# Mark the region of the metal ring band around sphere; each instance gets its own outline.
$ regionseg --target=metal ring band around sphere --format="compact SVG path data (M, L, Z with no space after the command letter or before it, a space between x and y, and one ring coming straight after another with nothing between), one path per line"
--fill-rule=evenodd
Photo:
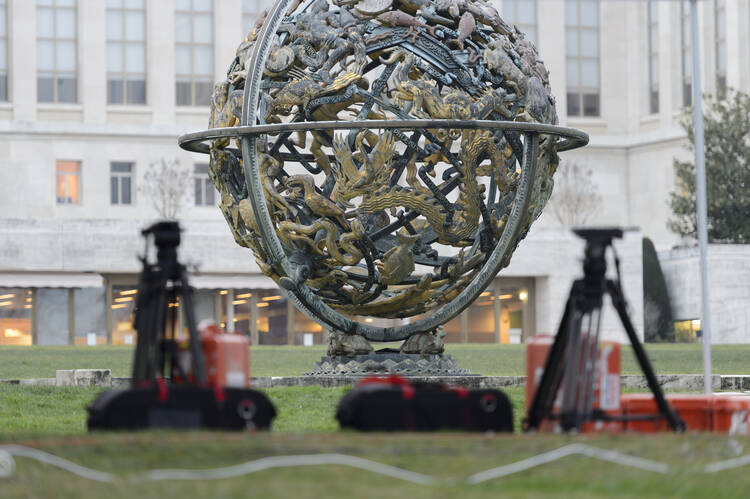
M365 128L462 128L514 129L525 135L520 179L510 215L498 242L476 278L463 289L454 300L440 307L428 317L405 325L382 328L359 323L348 319L331 308L301 282L293 289L283 290L292 302L313 320L349 334L359 334L372 341L392 341L403 340L416 333L432 331L457 315L472 303L498 273L509 248L517 238L517 232L528 211L529 195L535 174L540 133L564 137L557 150L565 150L586 145L589 136L575 129L542 124L493 121L419 120L372 120L329 122L310 122L255 125L263 71L248 71L244 89L241 127L214 129L187 135L180 138L182 148L199 152L208 152L202 141L224 137L241 137L245 178L263 246L275 271L282 276L293 277L293 269L276 234L265 202L260 176L256 143L257 135L282 131ZM293 0L278 0L270 10L262 28L248 65L249 69L265 67L272 39L282 23L286 11Z
M179 144L183 149L193 152L208 153L209 147L203 142L210 140L287 132L330 130L373 129L415 129L419 128L436 129L488 129L518 132L528 134L533 133L556 136L561 138L555 145L556 151L561 152L578 148L587 145L589 138L586 133L574 128L539 123L487 120L447 120L425 119L395 119L389 120L318 121L314 122L296 122L272 124L245 125L241 126L216 128L185 134L179 138Z

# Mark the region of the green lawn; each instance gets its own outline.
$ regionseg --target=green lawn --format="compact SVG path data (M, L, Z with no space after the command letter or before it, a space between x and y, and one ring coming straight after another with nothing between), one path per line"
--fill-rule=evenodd
M86 434L85 425L87 414L85 409L103 389L96 387L63 387L0 385L0 440ZM338 401L348 389L344 388L332 389L312 386L308 387L279 387L262 390L270 397L276 408L278 415L274 422L274 432L315 432L326 433L338 431L338 424L334 416ZM516 420L516 427L520 428L523 406L523 388L511 388L505 391L512 399Z
M114 377L129 377L133 352L132 347L109 346L89 347L18 347L0 346L0 379L54 377L56 369L93 368L110 368ZM470 369L473 373L487 375L525 375L525 346L519 345L448 344L445 351L458 360L460 365ZM294 376L310 370L314 362L324 355L324 347L270 346L258 346L251 349L251 376ZM675 374L702 373L701 346L697 344L663 344L647 346L647 351L658 374ZM715 374L750 374L750 345L715 345L713 349L713 369ZM624 347L622 358L622 374L636 374L640 372L629 347Z
M705 434L629 436L490 435L445 433L425 434L361 434L339 430L333 415L337 401L346 390L315 387L266 389L280 413L272 433L150 432L85 434L85 408L101 389L78 387L67 388L0 385L0 443L14 443L32 446L95 469L113 472L122 478L117 484L107 485L89 481L28 459L16 458L17 470L11 479L0 479L0 497L73 497L77 498L120 497L277 497L315 498L344 496L362 498L403 497L600 497L615 494L636 497L745 497L750 487L747 467L706 476L701 470L704 465L750 453L750 439ZM435 486L416 485L341 466L319 466L267 470L252 475L216 481L158 482L148 483L130 476L140 471L157 468L216 468L268 456L341 452L437 477L442 482ZM673 471L667 476L574 456L514 475L470 487L465 482L467 475L516 461L574 442L584 443L670 464ZM505 390L512 398L518 426L523 402L522 388Z

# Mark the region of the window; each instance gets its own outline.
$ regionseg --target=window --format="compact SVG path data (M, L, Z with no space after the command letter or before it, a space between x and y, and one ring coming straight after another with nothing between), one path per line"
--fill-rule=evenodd
M0 345L32 345L32 316L34 304L34 295L31 289L9 288L0 288Z
M145 32L145 15L144 0L107 0L106 22L107 30L107 103L112 104L146 104L146 55Z
M243 32L245 36L251 32L262 12L266 9L270 8L273 4L273 0L242 0L242 12Z
M214 195L215 189L213 184L208 175L209 169L209 164L196 164L194 168L195 205L196 206L214 206Z
M566 0L565 7L566 42L567 112L568 116L600 116L600 72L599 49L599 10L598 0Z
M0 0L0 101L8 101L8 56L9 52L8 47L7 0Z
M681 7L681 49L682 71L682 103L684 107L688 107L692 105L692 61L691 38L691 21L690 2L687 0L683 0Z
M649 83L648 87L649 103L649 114L655 114L659 112L659 49L658 26L658 4L656 0L649 0L647 8L648 12L648 45Z
M213 85L213 25L212 0L176 0L175 28L176 46L176 105L181 106L189 106L208 105Z
M537 0L503 0L502 5L502 16L505 21L516 25L520 31L526 35L526 39L537 45Z
M726 59L726 4L725 0L715 0L715 47L716 69L716 91L717 95L721 96L725 95L727 85L726 78L726 72L727 68Z
M36 18L37 28L37 90L39 102L68 103L77 103L77 18L76 0L37 0Z
M135 345L137 342L137 331L134 331L132 314L134 313L138 292L136 286L124 286L112 286L111 302L106 305L110 307L111 313L111 332L110 330L112 344L119 345Z
M110 165L110 196L112 205L132 205L132 185L133 163L127 162L112 162Z
M57 161L56 166L56 194L57 204L78 204L80 201L80 162L74 161Z

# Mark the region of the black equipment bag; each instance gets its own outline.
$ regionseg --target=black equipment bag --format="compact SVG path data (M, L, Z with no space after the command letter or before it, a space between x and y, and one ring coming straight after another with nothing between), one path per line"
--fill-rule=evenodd
M476 390L433 384L412 384L402 377L392 376L385 378L367 378L340 400L336 416L342 428L350 428L363 431L432 431L441 430L513 432L512 406L507 396L501 391L488 389Z
M112 390L102 393L89 408L88 430L102 430L160 428L194 429L201 428L228 430L269 430L276 413L274 406L262 392L244 388L221 388L199 387L191 385L168 385L160 380L156 384L122 390Z

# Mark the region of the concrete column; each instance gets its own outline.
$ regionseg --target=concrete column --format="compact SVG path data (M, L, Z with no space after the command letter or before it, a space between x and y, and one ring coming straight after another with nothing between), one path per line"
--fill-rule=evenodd
M106 3L99 0L79 0L78 5L78 24L79 84L79 101L83 106L83 119L85 123L96 124L104 124L106 120L106 11Z
M147 100L153 111L153 121L155 125L173 125L175 121L175 38L174 4L173 0L146 1L147 71Z
M218 292L214 291L214 317L216 324L220 326L223 321L223 312L221 304L221 297L222 295Z
M537 304L536 283L534 278L530 278L529 281L528 294L529 298L525 307L524 308L524 328L522 336L522 342L526 344L527 338L536 334L536 308Z
M295 335L295 327L294 319L295 307L291 301L292 300L287 300L286 328L287 336L287 345L294 345Z
M258 322L258 297L257 292L253 291L250 298L249 307L249 317L250 345L259 345L259 334L257 322Z
M41 312L38 315L38 331L37 340L39 345L67 345L69 338L69 318L68 293L66 289L52 288L45 288L37 291L37 298L36 303Z
M631 28L626 29L626 54L622 55L627 65L627 73L632 76L632 80L627 84L628 99L631 104L628 108L628 132L638 132L641 127L641 121L643 117L651 115L650 108L650 77L648 9L648 3L642 2L639 8L627 8L626 22ZM607 99L611 99L612 92L607 91ZM659 45L658 33L657 38L653 42Z
M562 283L555 283L549 282L553 279L548 276L535 277L535 298L537 306L535 308L535 329L532 334L544 333L553 335L557 333L556 324L558 318L557 313L560 308L558 303L552 303L553 298L551 291L554 285L564 286ZM553 297L557 299L563 298Z
M632 99L638 98L640 83L639 74L643 74L645 66L640 65L640 72L635 74L630 73L628 65L628 50L633 51L633 46L638 47L637 43L631 44L633 34L637 36L643 32L629 23L636 20L639 9L629 3L604 1L599 3L599 37L600 49L599 54L600 76L600 117L606 121L607 131L614 132L626 132L629 114L643 108ZM557 21L564 26L564 16ZM558 43L564 50L564 43ZM608 98L609 94L618 98ZM566 60L563 52L562 61Z
M69 288L68 291L68 345L75 345L75 299L74 288Z
M748 51L750 51L750 2L737 0L726 2L726 12L727 74L727 84L729 88L743 89L746 93L750 87L750 64L748 64Z
M32 305L31 327L32 341L32 345L38 345L38 310L37 289L33 287L32 292Z
M179 297L177 297L176 300L177 305L176 310L177 324L175 338L182 338L185 328L185 324L184 301ZM198 318L194 315L193 318L196 322L196 328L197 326ZM193 310L193 313L195 314L196 310Z
M226 309L226 331L232 334L235 330L234 321L234 303L233 305L234 298L234 294L235 290L232 288L228 289Z
M460 343L468 343L468 330L469 326L468 321L468 313L465 309L459 316L460 322Z
M566 108L567 104L566 93L565 36L564 13L564 1L540 3L538 11L538 48L540 56L550 73L550 81L557 104L557 110L561 123L566 122Z
M714 2L699 2L698 9L698 16L700 43L700 51L703 92L709 92L713 93L715 90L715 76L713 63L715 47L713 35L714 31L713 20Z
M112 305L112 285L109 279L105 279L105 304L104 302L105 310L106 336L108 345L112 345L112 337L113 325L111 305Z
M105 303L106 287L100 288L80 288L75 290L74 295L74 309L73 307L74 321L73 328L75 332L73 339L74 343L76 336L85 336L90 333L96 333L96 335L106 341L106 322Z
M242 7L241 0L222 0L218 1L214 1L214 14L213 18L214 32L214 66L215 80L218 81L225 79L227 69L233 58L237 47L243 39L242 26Z
M36 121L37 94L36 69L36 2L25 0L10 0L8 12L9 14L8 23L10 42L10 100L13 104L13 119L17 121Z
M676 2L660 2L657 7L659 19L659 83L660 105L660 121L662 127L672 128L674 112L680 108L682 100L681 81L682 74L681 57L681 43L680 4Z
M491 289L494 298L493 302L494 314L494 343L499 345L500 341L500 324L501 306L501 302L499 298L500 290L500 286L497 280Z

